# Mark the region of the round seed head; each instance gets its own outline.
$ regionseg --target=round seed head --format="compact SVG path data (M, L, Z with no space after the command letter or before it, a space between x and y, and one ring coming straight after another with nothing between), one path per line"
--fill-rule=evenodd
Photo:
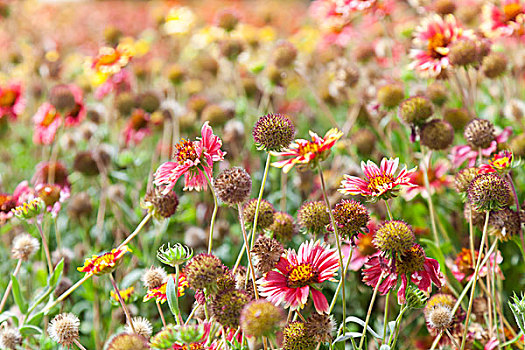
M263 274L273 269L279 260L284 251L284 248L282 244L276 240L265 236L262 236L257 239L251 251L252 256L255 263L255 268L262 274Z
M282 242L286 242L290 241L297 232L293 217L287 213L283 212L274 212L274 219L272 224L269 228L273 235L273 237L277 239Z
M162 267L156 267L152 266L144 272L144 274L141 279L143 283L145 288L148 290L154 289L159 287L166 281L167 275L166 270Z
M62 111L70 111L75 108L76 102L73 93L68 85L63 84L59 84L54 86L51 90L50 95L50 102L57 110Z
M344 238L353 238L366 227L370 219L370 217L367 208L360 203L354 200L343 199L334 206L333 211L334 220L338 227L338 233Z
M299 226L309 232L316 234L324 231L330 220L328 209L326 205L323 201L310 201L303 203L298 212L298 220Z
M455 130L463 130L466 125L471 119L467 111L463 108L446 108L443 113L444 120L451 124Z
M205 120L209 122L211 126L215 126L222 125L234 117L235 113L232 109L226 107L218 104L208 104L202 111L201 117L201 121L205 122Z
M464 133L464 137L471 147L476 149L481 148L486 148L490 146L495 137L494 134L494 127L493 123L487 120L477 118L470 121L465 127Z
M322 314L315 312L308 317L305 325L307 333L314 337L316 342L329 342L332 338L332 334L336 326L335 322L332 315Z
M521 134L512 139L510 143L510 147L515 157L525 157L525 134Z
M434 119L427 123L422 126L420 132L420 139L422 144L428 147L433 150L441 150L445 149L451 145L453 141L454 137L454 131L452 126L447 122L442 120Z
M133 317L132 320L134 328L137 334L145 338L145 339L149 339L151 337L152 333L152 327L151 322L147 319L143 317ZM125 328L125 332L128 333L132 334L133 333L133 329L131 327L129 323L128 322Z
M454 13L456 9L456 5L454 0L438 0L434 2L433 6L436 13L444 16L445 15Z
M393 108L398 106L404 98L405 96L404 90L402 85L397 84L389 84L381 87L377 92L377 100L383 107L388 108Z
M521 222L519 214L511 209L507 207L500 210L495 211L491 211L489 218L489 225L492 229L492 233L497 236L500 240L506 241L518 234L519 234L521 226Z
M124 116L128 116L132 114L131 113L137 106L136 100L132 94L128 92L122 92L116 96L115 105L116 103L116 108L120 115Z
M478 175L478 168L474 167L468 167L470 168L465 168L459 171L455 176L455 187L457 192L461 193L465 193L468 189L472 180Z
M512 197L511 190L508 182L496 173L488 173L479 175L473 179L468 188L468 199L473 208L479 211L486 211L498 209L509 205L513 198Z
M438 82L434 82L428 86L425 93L432 103L438 106L441 106L447 101L448 97L448 91L444 84Z
M150 114L154 112L159 109L161 101L156 93L151 91L147 91L149 92L145 92L138 96L138 107Z
M419 96L415 96L408 99L403 102L400 106L399 112L402 119L405 123L418 126L424 123L432 116L433 112L433 108L431 102L427 98Z
M484 57L482 63L481 70L484 75L490 79L493 79L499 77L505 73L507 69L508 62L506 56L499 52L492 52Z
M142 207L151 211L156 218L161 219L168 218L174 215L178 207L179 203L178 197L175 192L171 191L165 194L157 188L148 190L142 202Z
M13 239L11 252L13 259L19 259L24 261L28 261L36 252L40 246L39 240L26 233L23 233L18 235Z
M268 151L280 151L290 145L294 138L295 132L295 127L288 117L282 114L268 114L259 118L254 127L252 134L255 142L258 148Z
M258 212L258 216L257 229L265 229L272 225L274 220L274 214L275 210L272 204L262 198ZM243 212L244 219L247 226L253 225L256 209L257 203L257 199L253 198L244 205Z
M465 66L471 65L479 61L478 55L478 51L477 46L475 42L471 40L459 40L452 44L448 57L452 65Z
M290 322L284 329L283 332L283 350L310 350L315 348L315 340L307 331L305 323L300 321Z
M135 334L131 332L127 332L125 333L121 333L113 337L106 346L106 350L149 350L150 348L146 339L139 334Z
M375 150L376 144L377 139L375 134L371 131L367 129L363 129L353 135L351 141L356 147L359 154L365 156L370 157Z
M74 344L75 341L79 339L79 330L80 322L77 316L70 313L63 313L56 316L49 324L48 329L48 333L51 339L60 344L68 347Z
M210 303L210 312L220 324L226 327L235 328L239 327L239 321L242 309L250 300L250 298L246 292L234 289L214 295Z
M186 266L184 270L185 275L190 287L195 290L202 289L214 290L216 288L218 279L224 272L224 266L219 258L214 255L202 253L192 258Z
M297 50L293 44L287 41L280 41L274 51L273 56L274 63L278 68L283 68L291 66L294 62L297 56Z
M452 309L447 306L437 306L428 312L427 320L429 327L438 330L443 330L448 328L452 325L453 317Z
M399 260L395 261L396 272L400 275L412 275L414 272L424 270L424 266L426 258L425 252L421 246L416 244L401 254Z
M5 349L10 349L15 350L19 348L22 344L23 339L18 329L9 326L4 321L0 327L0 348Z
M82 218L87 218L91 213L93 208L90 196L87 192L80 192L72 197L69 202L67 209L68 215L74 220L78 221Z
M244 308L241 313L240 320L241 329L246 335L251 337L274 336L275 334L280 328L285 321L285 316L283 310L267 300L261 299L249 302Z
M251 191L252 183L250 175L242 167L233 167L233 168L222 171L217 177L214 182L214 185L217 195L221 201L229 205L242 204L249 196Z
M228 32L229 32L233 31L239 22L240 20L239 16L237 12L230 9L225 9L223 10L217 14L216 20L217 26L223 29Z
M414 246L415 238L412 228L403 221L388 221L379 227L374 238L373 242L380 251L402 253Z

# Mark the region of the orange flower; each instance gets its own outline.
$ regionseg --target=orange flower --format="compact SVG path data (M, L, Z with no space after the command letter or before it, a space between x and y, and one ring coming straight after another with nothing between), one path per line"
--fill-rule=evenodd
M118 73L122 68L126 66L133 55L132 54L131 50L130 50L124 46L119 45L117 48L107 47L101 47L97 56L93 60L92 64L92 68L99 73L111 75Z
M123 301L127 303L130 298L134 292L134 287L132 286L126 289L122 290L119 291ZM111 298L118 303L119 301L118 295L112 290L113 291L110 291Z
M126 246L121 247L113 249L111 252L107 252L99 255L93 255L92 257L85 260L84 266L76 268L81 272L91 273L97 275L101 275L113 272L118 265L121 261L121 257L128 252L133 252Z
M166 290L167 286L167 282L165 282L159 287L148 290L147 294L143 297L143 303L151 299L155 298L157 302L164 303L167 299ZM189 285L184 275L180 273L179 277L178 290L177 296L180 297L184 295L184 291ZM170 274L168 278L172 278L175 282L176 274Z

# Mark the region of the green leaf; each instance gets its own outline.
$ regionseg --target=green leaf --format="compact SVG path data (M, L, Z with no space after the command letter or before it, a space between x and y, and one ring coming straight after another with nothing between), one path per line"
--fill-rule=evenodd
M34 315L26 321L26 324L29 325L36 325L40 324L43 318L44 314L43 312L40 312Z
M354 316L351 316L346 318L346 322L348 323L349 322L356 323L364 327L365 323L364 321L359 318ZM382 339L382 335L379 334L373 330L370 326L371 325L367 325L367 331L375 337L375 338Z
M22 314L26 314L27 310L28 310L28 306L26 301L22 295L19 283L16 277L17 276L12 275L11 277L12 287L13 296L15 300L15 302L19 308Z
M178 312L177 298L174 279L173 278L169 278L167 283L166 290L166 294L169 307L172 313L175 317L178 317L179 310Z
M9 311L4 311L4 312L0 314L0 324L7 320L7 319L12 318L17 319L17 315Z
M35 334L42 334L43 332L39 327L32 325L23 325L19 330L22 336L24 337Z
M56 266L52 274L48 279L48 286L52 288L53 287L58 283L62 275L63 270L64 266L64 259L62 258L58 264Z

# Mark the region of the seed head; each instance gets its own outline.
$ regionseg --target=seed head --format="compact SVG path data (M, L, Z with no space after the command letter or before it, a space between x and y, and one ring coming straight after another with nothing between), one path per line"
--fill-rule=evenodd
M463 130L466 125L471 119L467 111L463 108L446 108L443 113L444 120L451 124L455 130Z
M5 322L0 325L0 348L5 349L10 349L15 350L19 348L22 344L23 340L21 334L18 329L8 326Z
M448 97L448 91L444 84L438 82L434 82L427 87L425 95L429 98L432 103L438 106L441 106L447 101Z
M262 198L258 213L257 229L265 229L272 225L274 220L274 214L275 210L272 204ZM244 219L247 226L251 226L253 224L256 210L257 203L257 199L253 198L244 205L243 212Z
M149 339L151 337L152 333L152 327L151 322L147 319L143 317L133 317L132 320L134 328L137 334L145 338L145 339ZM125 328L125 332L130 334L134 332L128 322Z
M489 225L492 229L492 233L496 235L500 240L506 241L520 233L521 223L520 217L517 212L507 207L500 210L495 211L491 211L489 218Z
M230 38L221 41L219 46L221 55L231 61L235 60L244 50L244 42L238 39L230 39Z
M507 206L512 200L511 190L508 182L496 173L488 173L479 175L473 179L468 188L468 199L473 208L479 211L486 211L498 209Z
M454 1L452 0L438 0L434 2L433 6L436 13L444 16L445 15L454 13L456 9L456 5Z
M338 227L338 233L344 238L353 238L360 232L365 231L370 218L367 208L360 203L354 200L343 199L334 206L333 211L334 220Z
M407 275L411 276L414 272L424 270L424 266L426 258L425 252L421 246L416 244L410 248L402 253L401 252L400 259L395 262L396 272L400 275Z
M216 22L217 26L223 29L228 32L229 32L233 31L239 22L240 18L239 19L239 15L236 11L229 9L225 9L223 10L217 14L216 18Z
M253 300L245 306L241 312L240 321L241 328L244 333L245 334L250 337L274 336L275 334L281 327L285 321L285 316L283 310L265 299Z
M168 242L166 249L164 245L159 248L157 252L157 259L163 263L170 266L174 267L182 264L192 258L193 254L193 250L185 245L178 243L171 246Z
M153 266L145 271L141 279L146 289L149 290L158 288L166 281L167 275L166 270L162 267L155 267Z
M53 340L61 345L68 347L74 344L75 340L79 340L79 330L80 322L77 316L70 313L63 313L58 315L49 323L48 330L49 335Z
M282 114L268 114L259 118L254 127L252 133L255 142L258 148L269 152L272 151L280 151L290 145L294 138L295 132L295 127L288 117Z
M141 335L130 332L121 333L113 337L109 342L106 347L107 350L149 350L150 348L146 339L144 339Z
M151 114L152 113L159 109L161 103L160 99L156 93L152 91L147 91L138 96L138 104L139 108L140 108L146 112Z
M377 248L383 251L388 252L403 253L415 245L415 237L412 228L403 221L388 221L379 227L373 240L373 242Z
M119 94L118 94L115 102L117 111L123 116L129 116L133 110L134 110L137 105L136 101L134 97L131 93L127 92L123 92Z
M514 137L510 143L510 147L515 157L525 157L525 134L519 134L521 135L517 135L515 138Z
M179 199L175 192L171 191L165 194L163 194L161 190L157 188L148 190L144 198L141 202L141 206L146 209L154 215L158 219L165 219L170 217L174 215L176 211L179 204Z
M253 259L255 263L255 268L262 274L263 274L273 269L279 260L281 256L284 251L283 245L276 240L265 236L260 236L255 243L251 252Z
M449 328L451 325L453 320L453 316L451 308L447 306L437 306L428 312L427 321L430 328L438 330L443 330Z
M239 325L239 320L241 312L244 307L250 300L250 298L246 292L234 289L214 295L210 303L210 309L211 313L222 326L233 328L237 328Z
M90 196L87 192L80 192L72 197L69 202L67 209L68 215L74 220L78 221L82 218L87 218L91 213L93 208Z
M322 314L316 313L318 312L313 312L308 318L305 324L307 333L311 335L315 340L315 342L329 342L332 338L332 334L336 326L332 315Z
M433 112L433 108L431 102L427 98L419 96L415 96L408 99L404 101L400 106L399 112L402 119L405 123L418 126L423 124L432 116Z
M221 125L225 123L229 120L233 118L235 113L232 109L226 107L218 104L209 104L202 110L201 119L202 122L208 121L211 126L216 126Z
M60 84L55 86L51 89L50 96L50 103L58 110L63 112L66 111L70 111L74 109L76 104L75 98L69 86L64 84Z
M300 321L290 322L284 329L283 332L283 350L309 350L314 349L316 344L315 340L307 331L305 323Z
M465 193L468 189L472 180L478 175L478 168L474 167L468 167L470 168L465 168L459 171L455 176L455 187L457 192L461 193Z
M182 83L187 74L187 73L183 66L182 66L178 64L173 64L168 68L167 75L167 76L170 81L173 85L178 85Z
M505 73L507 69L508 62L506 56L499 52L492 52L484 57L482 63L481 70L484 75L490 79L494 79L499 77Z
M448 55L451 64L458 66L468 66L476 63L479 59L478 55L478 51L476 43L472 40L459 40L454 42L450 48L450 51Z
M293 217L287 213L283 212L274 212L274 219L272 224L269 228L273 235L273 237L277 239L282 242L287 242L292 239L292 238L297 232Z
M13 259L19 259L23 261L28 261L36 252L40 246L39 240L26 233L23 233L18 235L13 239L11 252Z
M477 118L472 120L465 126L464 135L465 139L472 147L476 149L481 148L485 148L489 147L494 139L494 127L493 123L487 120Z
M291 66L294 62L297 56L297 50L293 44L287 41L280 41L277 45L273 54L274 63L278 68L283 68Z
M249 196L251 191L252 183L250 175L246 171L246 170L240 167L232 167L234 168L227 169L221 172L214 181L214 185L217 195L221 201L229 205L242 204Z
M383 107L388 108L393 108L398 106L404 98L405 94L402 86L398 84L389 84L381 87L377 92L377 100Z
M323 232L330 221L329 213L326 204L322 201L307 201L309 202L304 202L298 211L298 222L300 227L311 233L316 234Z
M361 129L353 135L351 141L356 147L359 154L367 157L370 157L375 149L377 139L375 134L371 131L367 129Z
M217 279L224 273L224 266L219 258L214 255L202 253L192 258L186 266L184 270L185 275L190 287L195 290L202 289L215 290L217 283Z
M421 128L420 132L420 136L421 144L426 146L433 150L441 150L445 149L451 145L453 141L454 137L454 131L452 126L448 122L438 119L434 119L429 122L424 124Z

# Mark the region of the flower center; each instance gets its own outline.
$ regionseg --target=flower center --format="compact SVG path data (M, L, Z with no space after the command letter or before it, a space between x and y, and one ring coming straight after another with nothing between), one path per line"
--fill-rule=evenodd
M183 164L184 163L188 160L194 161L199 158L198 157L194 142L193 142L189 140L182 139L176 146L175 157L179 164Z
M392 178L388 176L377 176L370 179L369 182L368 188L372 191L377 191L382 187L393 182Z
M297 266L293 267L292 271L288 275L288 286L292 288L298 288L303 287L315 282L317 279L317 273L311 265L307 263L308 264L301 264Z
M42 126L47 127L47 126L51 125L58 115L56 109L53 107L47 112L42 122L41 123Z
M60 198L60 187L55 185L46 185L38 193L40 198L45 202L46 206L53 206Z
M363 255L368 256L366 255L371 255L377 251L375 247L372 242L373 240L373 236L371 235L367 235L361 237L357 245L360 253Z
M319 145L313 142L308 142L308 143L299 147L298 151L301 155L305 155L309 153L318 153L319 149Z
M16 99L16 94L14 91L8 90L6 91L4 91L0 96L0 106L4 107L8 107L13 106L14 103Z
M443 51L442 53L442 48L444 48L448 45L449 41L444 35L440 33L436 33L435 35L428 40L428 50L430 55L434 58L440 58L444 56Z
M140 111L135 111L131 117L131 122L132 128L136 131L147 127L148 123L144 112L139 110Z
M455 262L458 267L459 270L463 273L469 274L473 269L473 261L471 252L469 249L463 248L461 252L458 255ZM478 255L478 254L477 250L475 253L476 259Z
M5 194L0 194L0 212L9 213L16 205L16 203L11 195Z
M99 59L99 64L104 65L111 65L118 61L120 55L118 53L115 49L113 52L108 54L102 55Z
M503 9L504 14L505 18L505 22L514 21L516 21L517 16L524 12L520 4L518 3L511 3L504 6Z
M396 271L400 274L407 274L411 275L413 272L424 270L424 265L426 257L424 252L420 246L415 245L403 254L397 262L396 260Z

